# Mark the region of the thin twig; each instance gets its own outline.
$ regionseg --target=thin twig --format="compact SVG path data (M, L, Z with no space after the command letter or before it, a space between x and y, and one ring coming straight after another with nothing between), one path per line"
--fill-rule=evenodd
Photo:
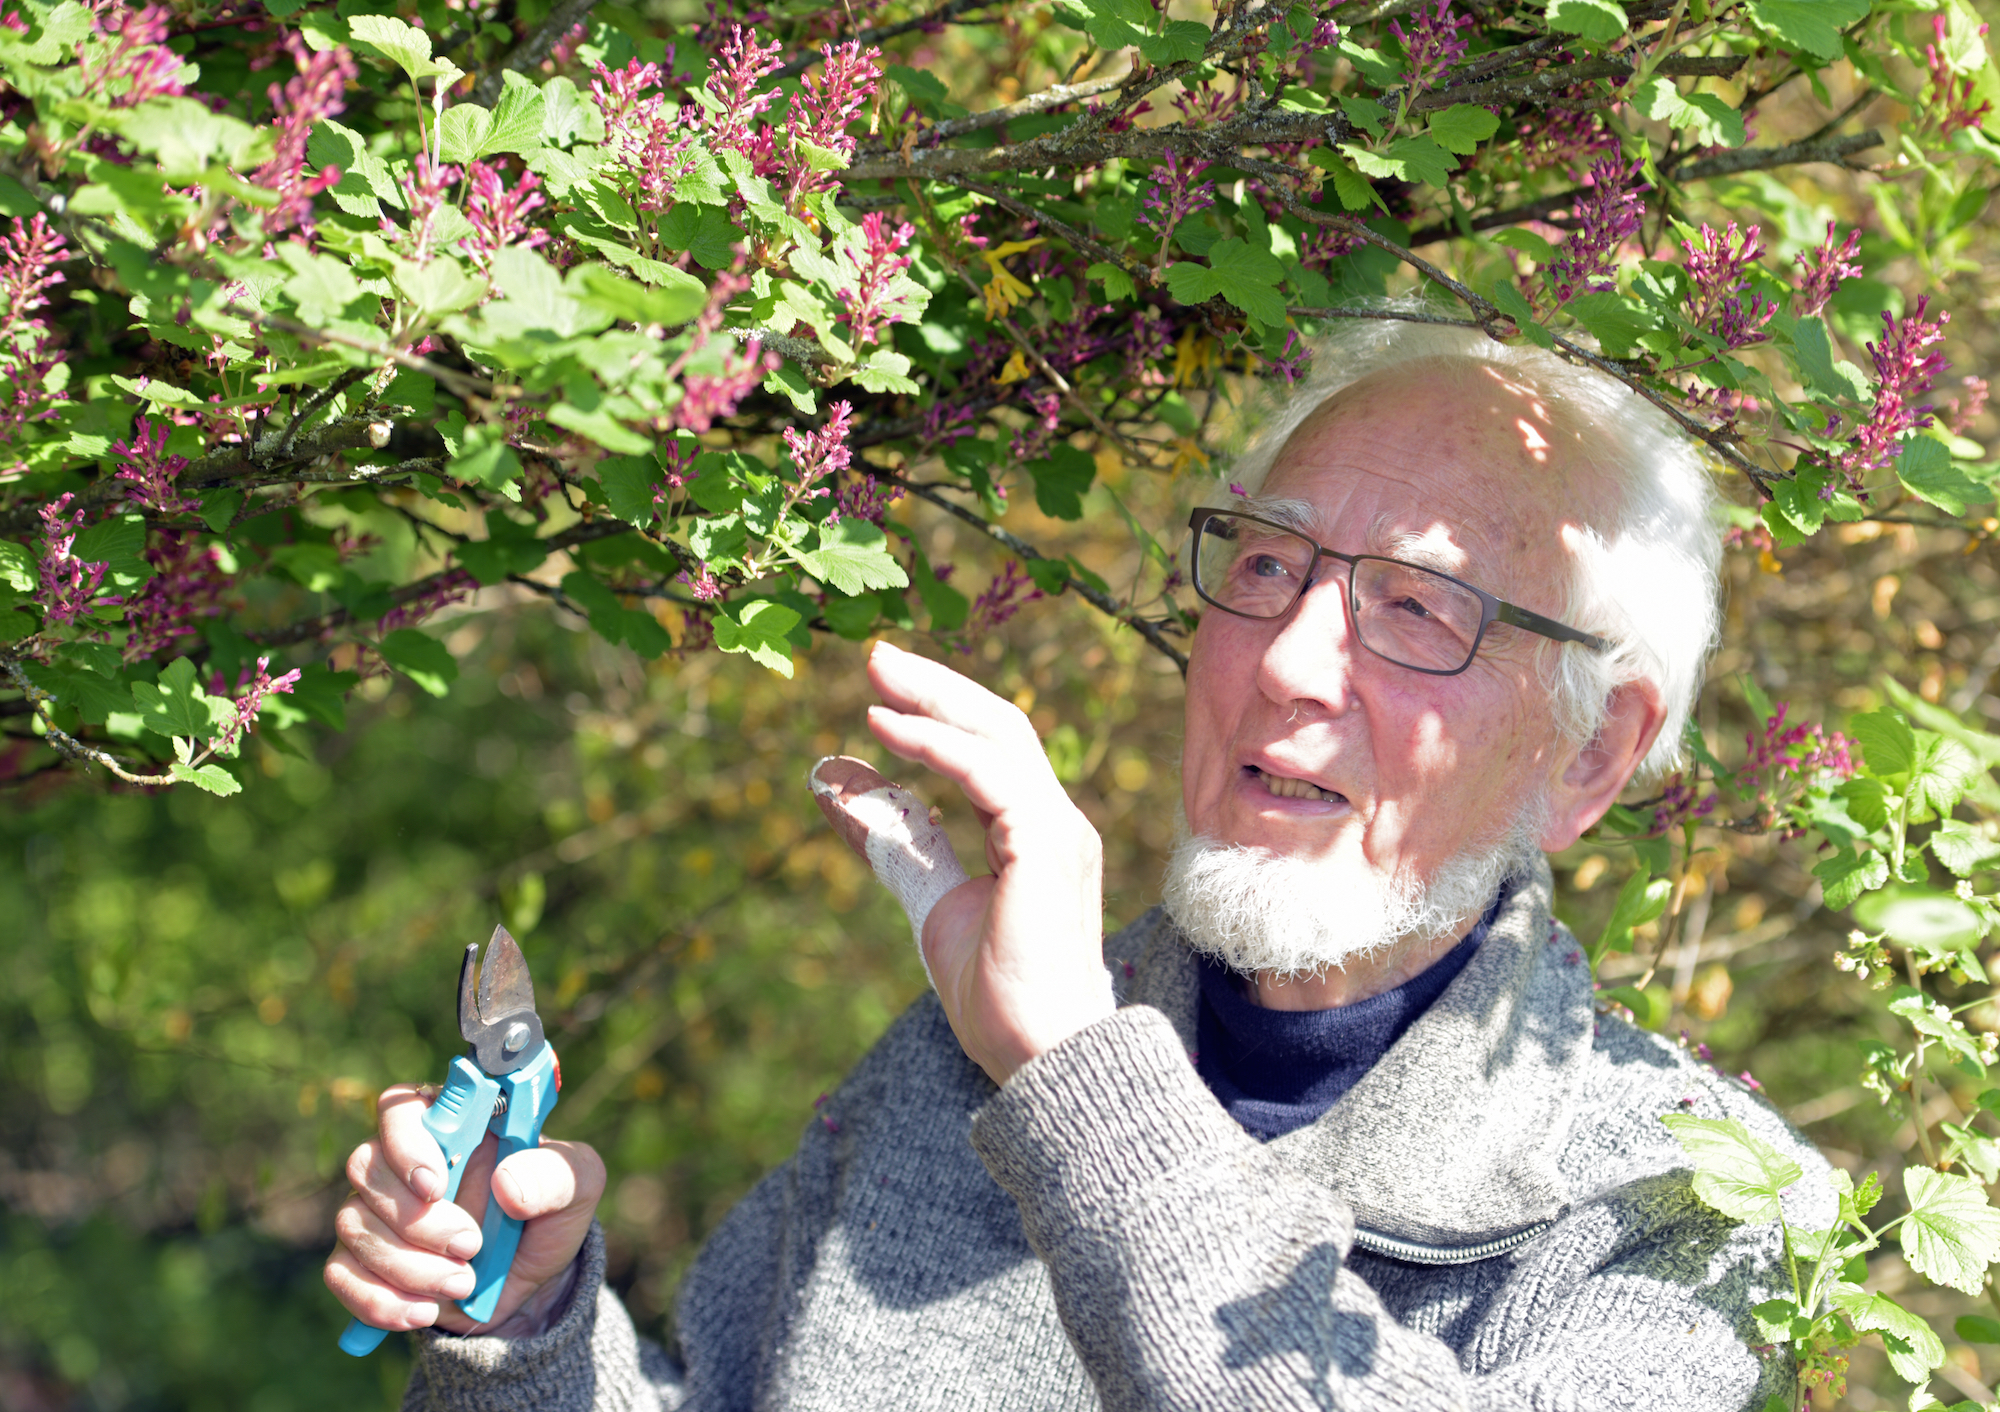
M126 783L147 787L169 785L174 782L171 773L156 776L135 774L126 769L121 761L107 752L87 744L64 731L57 725L46 704L54 699L51 694L34 684L21 669L18 660L11 654L0 654L0 667L33 706L44 727L46 740L60 753L72 759L101 766Z
M901 35L949 23L969 11L1005 3L1005 0L949 0L946 4L927 14L910 19L865 30L854 36L854 42L863 46L876 45ZM781 80L797 76L822 60L821 54L815 51L796 56L774 72L772 79Z
M881 477L938 506L1023 559L1059 562L1008 531L991 523L924 484L909 481L892 473ZM1134 629L1152 646L1173 662L1184 676L1188 668L1188 657L1167 641L1158 624L1122 610L1113 598L1071 574L1065 585L1108 616Z

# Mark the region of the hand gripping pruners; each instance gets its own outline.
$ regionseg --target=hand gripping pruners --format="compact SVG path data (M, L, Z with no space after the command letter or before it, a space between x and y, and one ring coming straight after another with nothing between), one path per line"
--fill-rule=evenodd
M499 1139L498 1161L539 1144L542 1125L557 1101L561 1072L536 1012L531 979L521 949L504 927L495 927L483 967L478 965L479 946L468 946L460 971L458 1009L461 1034L471 1047L470 1054L453 1059L445 1085L421 1121L442 1150L446 1165L445 1201L456 1196L467 1162L490 1129ZM491 1319L518 1246L523 1222L506 1215L489 1193L482 1225L482 1246L471 1263L476 1283L472 1294L458 1303L467 1317L482 1323ZM338 1345L355 1357L371 1353L387 1335L358 1319L351 1320Z

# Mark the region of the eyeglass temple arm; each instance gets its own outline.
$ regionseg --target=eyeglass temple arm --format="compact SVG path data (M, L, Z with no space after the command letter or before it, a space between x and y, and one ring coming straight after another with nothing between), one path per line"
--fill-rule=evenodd
M1615 644L1601 637L1569 626L1552 619L1503 601L1497 601L1496 621L1507 623L1561 642L1576 642L1600 653L1610 651Z

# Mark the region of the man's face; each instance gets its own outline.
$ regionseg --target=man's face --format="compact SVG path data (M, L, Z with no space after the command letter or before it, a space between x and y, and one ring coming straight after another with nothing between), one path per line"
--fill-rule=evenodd
M1188 826L1199 837L1316 862L1330 885L1432 879L1443 864L1494 841L1536 801L1575 752L1562 743L1533 660L1537 637L1501 624L1490 629L1471 667L1455 677L1428 676L1375 657L1355 640L1345 613L1345 566L1325 563L1320 579L1286 619L1253 622L1210 608L1196 634L1188 678L1183 787ZM1455 365L1441 370L1405 369L1357 384L1308 419L1283 450L1262 495L1306 502L1316 510L1318 542L1342 552L1386 554L1443 570L1518 605L1558 618L1570 556L1564 530L1595 486L1589 473L1570 474L1562 451L1575 437L1557 428L1536 394L1508 382L1499 370Z

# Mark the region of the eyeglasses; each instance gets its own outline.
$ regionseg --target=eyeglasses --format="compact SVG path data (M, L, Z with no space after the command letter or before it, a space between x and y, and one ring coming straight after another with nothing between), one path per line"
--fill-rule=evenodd
M1330 550L1299 533L1253 515L1199 507L1191 514L1193 583L1200 597L1215 607L1244 618L1266 620L1286 617L1313 582L1322 558L1348 566L1346 610L1357 639L1370 653L1403 667L1435 676L1456 675L1469 667L1489 626L1498 621L1562 642L1576 642L1598 653L1612 649L1612 642L1500 600L1493 595L1434 570L1375 555L1350 555Z

